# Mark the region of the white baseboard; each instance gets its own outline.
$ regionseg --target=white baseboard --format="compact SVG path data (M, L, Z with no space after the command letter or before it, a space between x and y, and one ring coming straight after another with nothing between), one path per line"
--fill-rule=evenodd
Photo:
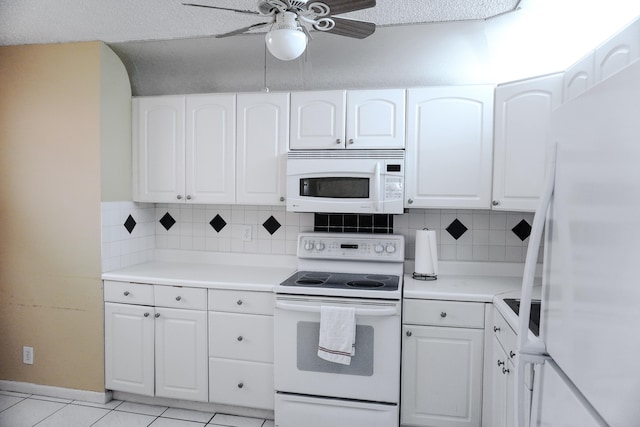
M82 390L65 388L29 383L0 380L0 390L8 391L52 397L63 399L74 400L103 404L109 402L112 398L112 391L99 392Z

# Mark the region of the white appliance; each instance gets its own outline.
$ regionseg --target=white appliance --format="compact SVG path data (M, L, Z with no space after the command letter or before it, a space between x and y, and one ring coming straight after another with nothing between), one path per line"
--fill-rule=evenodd
M306 150L289 152L287 163L287 210L298 212L361 213L403 214L404 198L404 150Z
M552 140L556 145L555 163L550 170L543 202L535 217L523 282L519 340L521 361L536 362L532 408L530 416L531 426L576 427L594 426L635 427L640 425L640 287L637 268L640 255L640 62L636 62L553 112ZM541 343L528 342L526 330L533 272L543 223L546 224L540 333ZM519 404L519 426L525 425L528 417ZM517 381L521 381L523 363L520 363Z
M319 233L300 233L298 240L298 271L276 288L274 369L275 373L275 426L280 427L397 427L399 423L401 321L401 303L404 254L404 237L398 235ZM355 309L355 352L348 365L328 361L318 356L321 313L322 307L351 307Z

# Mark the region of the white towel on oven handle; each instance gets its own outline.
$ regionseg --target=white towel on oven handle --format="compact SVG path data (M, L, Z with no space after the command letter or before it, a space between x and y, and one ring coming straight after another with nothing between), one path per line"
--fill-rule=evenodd
M321 306L320 328L318 350L318 356L323 359L332 362L346 365L350 365L351 361L351 357L355 355L355 344L356 330L355 307Z

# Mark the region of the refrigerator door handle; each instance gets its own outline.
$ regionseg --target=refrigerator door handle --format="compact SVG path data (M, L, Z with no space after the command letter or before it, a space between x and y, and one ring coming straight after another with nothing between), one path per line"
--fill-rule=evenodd
M525 366L529 363L544 363L545 344L541 341L534 341L529 339L529 321L531 306L532 293L538 255L546 218L553 193L555 182L555 178L557 151L557 142L553 142L551 146L550 155L539 205L535 213L526 255L521 292L521 301L519 311L519 318L517 340L517 347L519 352L517 373L515 380L515 386L517 426L524 427L528 425L525 412L524 389Z

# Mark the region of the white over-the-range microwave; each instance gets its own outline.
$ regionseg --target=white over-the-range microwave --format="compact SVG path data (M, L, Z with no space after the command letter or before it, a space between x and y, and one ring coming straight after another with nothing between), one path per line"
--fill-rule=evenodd
M361 213L403 214L404 190L404 150L306 150L289 152L287 160L287 210L298 212Z

